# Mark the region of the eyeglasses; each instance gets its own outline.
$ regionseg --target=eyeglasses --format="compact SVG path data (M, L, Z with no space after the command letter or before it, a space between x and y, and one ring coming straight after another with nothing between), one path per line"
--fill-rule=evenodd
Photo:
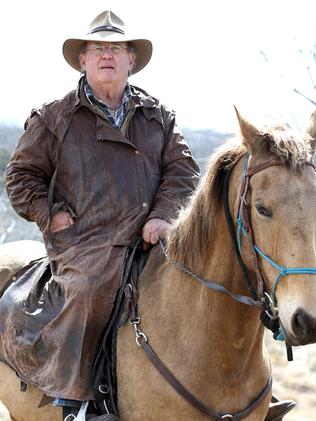
M121 54L127 50L127 46L123 44L94 44L96 45L89 46L86 51L91 53L96 56L101 57L106 53L110 55L117 55Z

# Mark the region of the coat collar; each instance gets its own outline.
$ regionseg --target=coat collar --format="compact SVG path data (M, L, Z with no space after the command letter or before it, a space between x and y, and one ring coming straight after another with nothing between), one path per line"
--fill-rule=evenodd
M154 119L159 122L164 129L164 124L163 117L159 100L147 94L147 92L135 86L132 86L133 98L134 104L135 102L136 107L141 107L143 111L144 116L149 120Z
M63 139L67 131L72 118L72 117L81 106L88 106L88 102L83 92L82 86L83 78L80 78L77 89L67 94L64 98L45 105L40 109L32 112L40 116L49 130L60 139ZM160 104L157 99L149 95L143 90L135 86L131 85L132 93L132 100L134 103L136 108L141 108L147 120L155 119L164 127L163 117Z

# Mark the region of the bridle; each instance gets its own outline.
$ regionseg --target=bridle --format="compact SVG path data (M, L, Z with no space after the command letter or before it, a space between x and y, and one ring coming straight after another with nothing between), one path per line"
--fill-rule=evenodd
M316 268L301 267L289 268L285 266L281 266L273 260L255 244L253 232L250 217L250 209L247 199L249 191L251 177L265 169L274 166L280 166L284 165L278 160L269 160L257 165L258 166L250 167L251 156L247 154L244 159L242 173L242 181L239 200L237 220L238 229L237 234L238 254L241 255L242 241L242 237L246 238L250 249L252 264L256 276L257 284L256 294L259 300L265 304L265 314L273 321L279 325L278 329L275 329L274 334L275 339L282 340L286 340L285 336L279 323L276 294L277 287L281 278L291 274L312 274L316 275ZM270 292L259 265L259 256L269 263L273 267L278 270L278 273L273 287L271 293ZM289 359L292 360L291 352L287 343L288 355ZM306 165L311 166L315 171L316 169L312 162L307 162ZM268 323L267 327L271 328Z
M235 228L229 208L229 181L234 165L226 172L223 189L223 201L227 225L240 266L252 297L234 294L217 282L205 279L197 275L180 263L174 261L170 256L164 242L160 240L160 245L166 259L181 272L196 280L208 288L226 295L237 301L255 308L261 310L261 319L265 326L273 331L275 339L285 340L280 324L276 302L275 292L281 276L286 276L290 274L316 274L316 268L288 268L278 265L255 244L253 231L251 226L250 211L247 200L250 184L250 178L254 175L269 167L283 165L279 160L269 160L250 168L250 157L247 153L244 159L242 173L242 180L239 197L237 224L237 238L235 232ZM193 395L184 387L161 360L149 344L148 336L140 329L141 320L137 313L137 304L134 299L133 286L129 283L126 288L130 309L131 318L130 322L134 327L137 345L143 349L149 359L163 377L179 395L211 420L219 421L228 418L234 421L239 421L249 416L265 399L272 387L272 377L270 376L264 388L253 402L246 408L237 414L218 414ZM276 281L272 290L272 298L259 265L259 255L279 271ZM251 279L247 268L242 258L241 247L243 236L247 239L250 249L252 263L257 282L255 287ZM292 359L291 345L287 344L288 360ZM305 164L312 166L315 171L315 166L309 162Z

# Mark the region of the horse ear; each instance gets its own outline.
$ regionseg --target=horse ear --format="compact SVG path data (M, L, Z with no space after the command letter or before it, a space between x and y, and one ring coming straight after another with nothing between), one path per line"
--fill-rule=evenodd
M309 120L309 124L307 129L306 131L307 133L311 138L310 142L313 156L315 156L316 144L316 111L314 111L311 115Z
M244 145L253 153L258 148L260 140L262 136L261 132L254 126L241 116L237 108L234 106L239 124L240 128L240 130L243 140Z

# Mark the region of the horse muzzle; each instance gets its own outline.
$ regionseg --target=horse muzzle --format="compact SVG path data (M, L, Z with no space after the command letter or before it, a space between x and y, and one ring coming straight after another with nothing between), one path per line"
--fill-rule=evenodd
M282 332L287 343L292 346L300 346L309 344L316 343L316 318L310 314L302 308L297 308L292 315L289 320L289 324L282 323L282 314L280 320L280 329Z
M293 314L291 318L291 329L293 333L287 336L289 342L293 345L304 345L314 343L316 342L316 318L310 314L302 308L298 308Z

